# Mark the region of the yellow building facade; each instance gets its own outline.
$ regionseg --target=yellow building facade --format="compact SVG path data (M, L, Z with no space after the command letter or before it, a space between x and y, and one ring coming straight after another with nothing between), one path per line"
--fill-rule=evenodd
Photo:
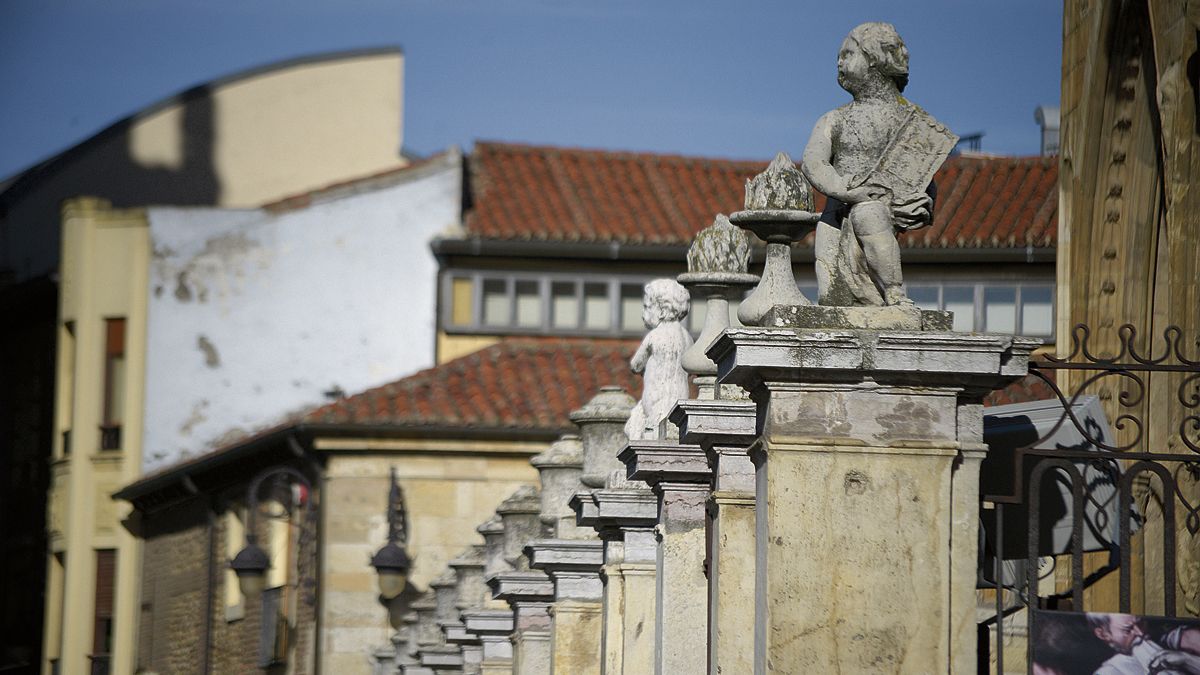
M81 197L64 205L54 443L48 522L49 548L43 673L90 673L92 660L111 661L111 672L132 672L137 608L136 584L140 554L137 539L123 524L128 508L113 501L110 494L139 475L141 457L140 436L142 399L147 278L150 255L149 232L144 210L113 210L105 200Z

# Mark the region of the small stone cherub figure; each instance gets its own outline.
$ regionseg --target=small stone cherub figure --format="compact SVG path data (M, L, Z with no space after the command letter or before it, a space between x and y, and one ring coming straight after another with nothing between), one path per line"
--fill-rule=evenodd
M838 60L838 84L853 96L853 101L822 116L815 125L803 156L803 172L813 186L829 198L815 235L816 272L821 305L912 305L904 290L896 231L922 227L932 222L932 196L925 190L957 139L921 109L900 96L908 81L909 57L905 46L892 24L873 22L854 27L842 44Z
M643 320L648 332L631 360L631 369L635 372L643 373L643 395L632 410L624 431L630 440L657 439L660 425L680 399L686 399L689 395L688 376L682 366L683 353L694 343L683 322L689 311L690 299L688 291L673 279L652 280L644 286Z

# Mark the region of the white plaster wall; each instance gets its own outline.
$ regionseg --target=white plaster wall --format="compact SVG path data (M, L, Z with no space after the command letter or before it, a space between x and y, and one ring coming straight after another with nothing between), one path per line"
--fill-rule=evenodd
M200 208L151 208L149 214L153 250L148 306L145 420L143 430L143 471L154 470L252 431L276 424L290 414L328 401L323 393L336 386L351 394L388 382L434 364L436 263L427 244L436 233L456 224L460 218L461 164L455 152L432 167L415 168L404 182L286 212Z

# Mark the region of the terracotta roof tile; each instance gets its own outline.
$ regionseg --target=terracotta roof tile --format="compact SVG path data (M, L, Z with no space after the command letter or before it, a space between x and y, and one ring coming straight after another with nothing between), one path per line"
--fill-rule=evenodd
M311 424L386 425L401 427L484 429L569 430L568 413L580 407L604 385L615 384L635 395L640 394L641 380L629 371L629 359L636 348L636 341L610 339L532 338L509 338L487 348L402 379L320 407L304 415L298 422Z
M474 201L466 220L468 236L486 239L544 240L671 244L688 244L695 232L711 223L715 213L727 213L741 209L745 180L763 170L767 162L744 161L487 142L478 142L470 158ZM938 195L933 226L901 235L901 245L907 248L969 248L1054 247L1057 233L1057 158L962 155L950 158L937 175ZM818 209L825 200L818 195Z

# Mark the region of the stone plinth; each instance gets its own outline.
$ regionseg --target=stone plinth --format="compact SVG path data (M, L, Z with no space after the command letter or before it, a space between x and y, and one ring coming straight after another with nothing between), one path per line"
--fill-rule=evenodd
M654 630L656 599L656 544L654 531L658 511L657 498L644 483L625 480L630 487L601 489L577 494L571 502L581 526L594 528L604 542L603 648L605 673L649 673L654 667Z
M756 466L756 562L755 673L854 672L963 673L975 668L975 571L977 548L978 468L986 447L982 444L982 396L1026 374L1029 352L1041 342L1008 336L927 332L760 329L729 329L707 352L718 363L720 380L746 386L756 403L761 436L750 452Z
M476 675L481 672L482 662L482 644L478 636L466 630L466 625L460 620L456 622L448 622L443 625L443 631L447 643L459 646L463 658L462 672L467 675Z
M494 596L509 603L514 612L513 653L514 665L513 672L518 675L548 675L552 674L551 651L551 620L549 608L554 599L554 584L546 572L535 570L505 572L489 580Z
M483 675L503 674L507 675L512 672L512 645L509 638L514 626L512 609L477 609L461 611L461 619L468 632L478 636L482 649L480 671Z
M707 652L696 648L698 637L707 635L707 580L703 571L706 554L706 505L710 490L711 471L705 454L699 446L683 445L670 441L639 441L630 443L619 456L628 468L630 478L644 481L650 485L658 501L658 525L659 543L657 548L655 670L656 674L703 672L707 663Z
M531 568L544 570L554 582L554 602L550 609L552 622L551 634L551 659L554 673L578 673L582 675L594 675L602 672L602 597L603 589L600 573L603 562L603 542L599 540L575 540L554 539L534 541L525 549Z
M912 305L899 305L879 307L840 307L816 305L778 305L773 307L764 315L761 325L768 327L787 327L823 330L840 329L865 330L949 331L953 328L953 312L937 310L922 310Z
M709 619L708 648L710 667L721 673L749 673L753 667L755 552L755 470L746 449L757 439L756 405L750 401L680 401L670 420L679 426L681 441L700 445L705 450L713 475L713 490L708 503L709 519L708 577Z

